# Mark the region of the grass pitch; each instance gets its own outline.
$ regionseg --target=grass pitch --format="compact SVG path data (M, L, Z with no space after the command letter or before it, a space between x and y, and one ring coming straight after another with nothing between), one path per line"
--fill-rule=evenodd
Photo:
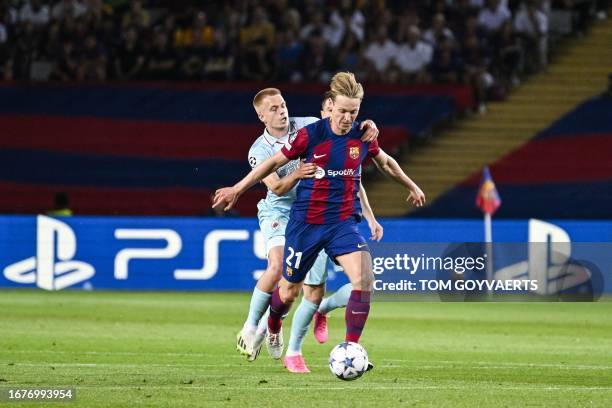
M304 346L305 358L312 371L308 376L286 373L281 362L270 359L264 349L256 362L250 364L235 351L235 335L247 314L249 294L221 293L42 292L26 290L4 291L0 292L0 387L75 387L77 400L65 405L88 407L143 405L152 407L207 406L326 406L430 406L434 407L513 406L612 406L612 303L374 303L362 342L377 368L355 382L342 382L331 375L326 362L330 349L344 337L343 312L337 310L330 320L330 343L318 345L310 332ZM42 404L0 402L4 406L27 407Z

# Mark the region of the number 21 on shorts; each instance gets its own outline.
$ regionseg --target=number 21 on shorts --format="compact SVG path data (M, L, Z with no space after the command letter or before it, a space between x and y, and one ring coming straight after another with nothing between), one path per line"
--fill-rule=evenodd
M289 255L286 260L286 264L291 267L297 269L299 269L300 261L301 263L302 252L295 252L293 248L292 247L288 247ZM295 256L295 266L291 263L294 256Z

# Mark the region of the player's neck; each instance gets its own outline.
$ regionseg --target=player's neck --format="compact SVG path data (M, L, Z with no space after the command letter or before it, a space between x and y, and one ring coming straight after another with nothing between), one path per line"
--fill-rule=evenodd
M340 136L343 136L347 134L351 129L351 128L344 130L336 126L333 121L330 120L330 128L333 134Z
M288 134L289 126L287 126L287 127L279 129L270 128L266 127L267 132L273 137L278 138L280 138Z

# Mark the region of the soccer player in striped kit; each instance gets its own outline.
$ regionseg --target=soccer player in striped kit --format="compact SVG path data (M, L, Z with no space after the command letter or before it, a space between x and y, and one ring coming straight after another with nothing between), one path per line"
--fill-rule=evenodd
M376 140L370 143L361 141L362 132L356 120L364 94L363 89L352 73L340 72L333 77L330 86L333 104L330 118L318 121L301 129L292 143L286 146L252 171L236 185L217 190L213 206L224 205L228 211L242 193L276 169L299 157L316 165L315 177L302 180L299 184L286 231L284 252L285 266L282 279L271 297L268 329L270 333L279 333L282 324L281 317L288 311L300 291L306 274L322 249L343 268L353 287L345 313L346 331L345 340L358 343L369 314L371 293L373 284L372 261L366 240L358 231L357 224L361 218L361 208L357 197L361 175L361 165L368 155L382 171L408 190L408 199L417 206L422 206L426 201L422 191L403 171L396 161L380 149Z

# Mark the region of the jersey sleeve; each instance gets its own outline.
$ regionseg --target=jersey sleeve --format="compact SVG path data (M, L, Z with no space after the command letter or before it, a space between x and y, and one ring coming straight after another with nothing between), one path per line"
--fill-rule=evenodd
M308 145L309 141L309 137L307 128L301 128L298 132L293 142L282 147L281 151L289 160L294 160L302 156L306 152Z
M267 159L270 157L270 153L260 145L256 145L251 147L248 154L248 162L252 169L260 165Z
M377 156L379 154L380 150L379 144L378 143L378 139L376 139L368 144L368 156L373 157Z

